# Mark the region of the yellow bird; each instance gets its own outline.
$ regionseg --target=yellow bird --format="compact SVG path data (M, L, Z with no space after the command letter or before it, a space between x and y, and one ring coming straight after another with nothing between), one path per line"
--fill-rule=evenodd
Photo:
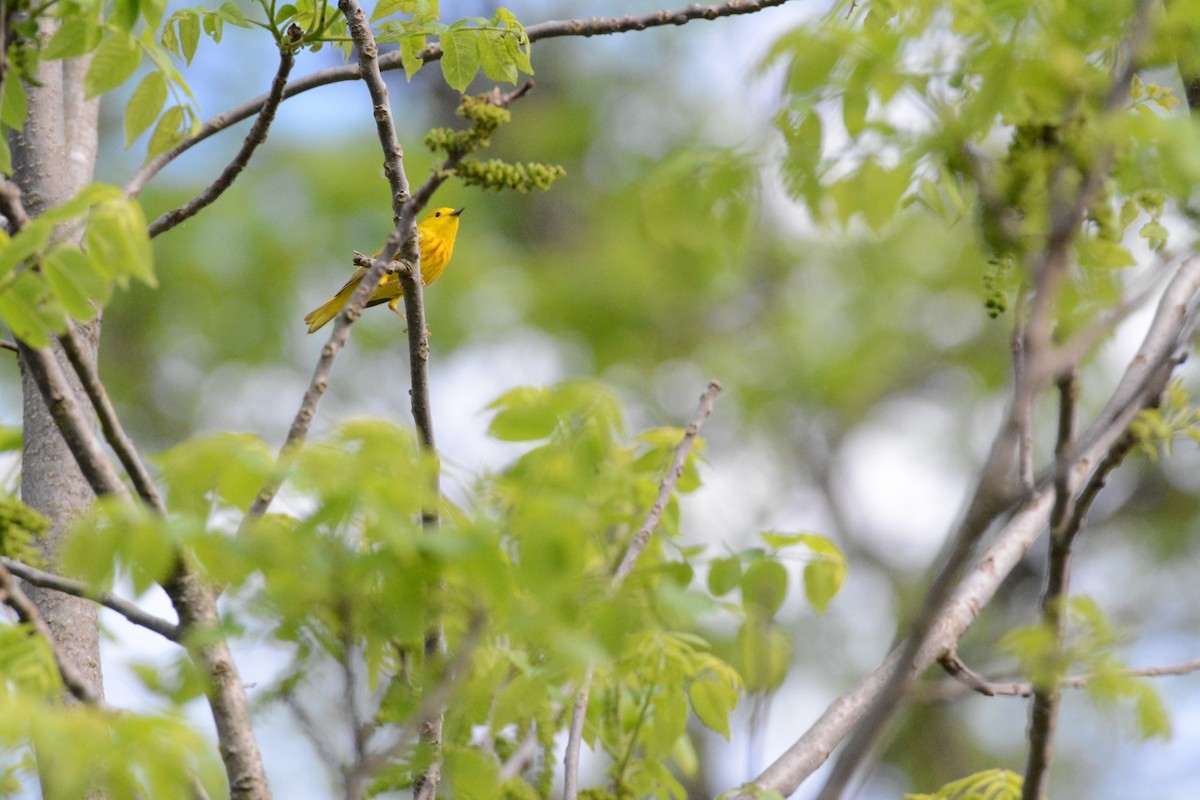
M422 285L428 286L435 282L445 269L452 257L461 214L465 208L454 209L445 207L431 212L418 226L418 238L420 250L420 266ZM364 267L358 267L349 280L334 297L304 316L310 334L316 331L333 319L342 309L368 270ZM397 273L385 273L365 306L369 307L387 302L390 309L403 317L397 306L403 296L403 289Z

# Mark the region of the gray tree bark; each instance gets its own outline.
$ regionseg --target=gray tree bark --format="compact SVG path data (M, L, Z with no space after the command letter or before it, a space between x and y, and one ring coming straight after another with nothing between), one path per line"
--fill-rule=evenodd
M70 198L92 180L97 153L98 131L98 100L84 100L82 79L87 67L87 58L68 61L40 61L36 78L38 85L27 83L28 113L24 129L11 137L15 181L23 193L26 209L31 217ZM22 499L51 519L52 526L42 545L49 563L54 564L68 528L76 516L93 502L94 495L52 420L38 388L22 365L23 423ZM96 603L28 585L25 589L46 622L64 658L73 663L97 695L102 694ZM78 329L88 357L95 363L99 330L99 322ZM73 390L84 408L89 407L85 396L68 368ZM41 35L49 36L53 22L43 19Z

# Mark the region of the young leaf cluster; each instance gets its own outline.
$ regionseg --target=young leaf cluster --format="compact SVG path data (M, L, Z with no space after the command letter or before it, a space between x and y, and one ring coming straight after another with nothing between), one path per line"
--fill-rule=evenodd
M448 25L438 21L439 12L437 0L380 0L371 16L373 22L396 13L409 14L409 20L388 20L381 25L376 36L378 42L394 42L399 45L402 63L409 80L424 64L424 54L429 37L436 36L441 50L441 69L446 82L459 92L464 92L481 69L489 80L516 83L521 73L534 74L530 59L530 42L522 25L508 8L499 7L490 18L466 18Z
M907 214L930 213L949 227L973 217L992 257L1022 263L1018 284L1029 280L1028 258L1046 247L1054 219L1060 219L1080 192L1088 192L1082 223L1070 234L1070 255L1079 268L1062 294L1058 317L1067 326L1116 300L1122 278L1117 271L1135 264L1128 242L1132 230L1156 252L1168 243L1163 211L1188 210L1200 167L1192 156L1200 134L1180 111L1170 89L1133 77L1125 94L1112 94L1130 58L1140 67L1175 63L1194 3L1148 19L1148 34L1136 53L1128 50L1129 31L1137 29L1140 4L1118 0L1096 4L982 3L926 0L915 3L844 4L818 25L805 25L781 37L762 63L784 71L783 107L776 121L788 150L782 167L787 188L821 222L845 226L859 222L874 232ZM988 312L994 314L1011 303L996 297L988 286Z
M375 792L405 787L429 764L433 752L403 738L429 711L430 697L447 691L441 755L445 791L464 798L544 796L553 781L554 747L569 723L571 699L587 666L595 664L595 684L584 736L613 759L604 791L639 797L683 797L678 775L697 769L698 759L687 730L689 717L726 736L745 681L740 671L716 653L703 624L723 606L695 575L704 548L682 545L678 502L672 497L654 537L619 590L612 591L612 572L650 509L683 431L667 427L628 437L620 405L609 391L588 381L514 389L492 403L491 434L500 440L527 443L529 450L480 485L471 501L459 507L442 501L440 531L422 525L422 510L434 503L429 478L438 466L407 431L374 419L347 421L327 440L309 443L289 467L288 484L298 500L287 513L271 514L234 537L237 517L276 468L265 445L251 436L207 436L177 446L159 458L172 514L162 517L117 503L99 503L69 540L62 564L70 574L105 589L120 568L139 592L170 577L181 554L226 596L224 629L231 634L252 627L290 655L289 664L274 679L258 676L262 704L327 693L330 679L354 683L355 711L326 731L334 743L353 741L351 717L366 721L368 753L387 755L368 774ZM841 555L821 537L773 535L761 552L746 555L747 569L737 582L760 618L777 613L787 589L779 580L781 549L802 543L812 551L810 597L835 591ZM172 705L186 702L204 688L202 679L182 660L171 670L144 671L146 687ZM530 737L541 754L516 782L502 780L499 768ZM434 617L444 625L448 653L426 653L425 636ZM700 485L695 447L676 489L685 493Z
M1020 800L1022 794L1023 780L1022 776L1009 770L991 769L971 775L944 785L934 793L906 794L904 800Z
M154 286L153 260L144 216L139 205L112 186L92 184L70 200L43 213L11 237L0 231L0 316L19 339L34 347L46 346L51 335L64 332L69 317L83 322L93 319L109 299L114 285L125 287L132 278ZM74 229L83 226L83 244L62 240L61 231Z
M1169 383L1159 407L1142 410L1130 427L1130 433L1137 440L1139 448L1151 461L1157 461L1161 452L1168 456L1172 454L1174 440L1179 436L1185 436L1200 444L1200 408L1191 403L1189 395L1182 381L1175 379Z
M0 495L0 555L39 567L43 561L40 549L37 544L38 540L50 527L50 522L46 517L17 498L10 495Z
M823 612L841 587L849 568L841 550L826 537L810 533L787 534L771 532L760 535L766 547L751 548L735 554L715 559L709 566L707 585L710 592L718 598L740 589L741 604L728 608L743 619L735 638L736 663L745 681L747 690L754 692L770 692L782 685L791 662L791 640L785 628L774 620L787 596L790 575L782 562L785 548L802 545L809 549L810 556L802 572L804 590L809 603L819 612Z
M1013 629L1002 641L1002 647L1018 658L1022 670L1036 686L1051 688L1073 668L1087 675L1087 690L1094 702L1109 707L1121 699L1133 702L1137 732L1144 738L1170 736L1170 720L1160 697L1147 681L1128 674L1126 666L1115 652L1121 640L1120 634L1092 598L1077 596L1068 601L1067 608L1070 625L1067 638L1060 648L1055 632L1042 625Z

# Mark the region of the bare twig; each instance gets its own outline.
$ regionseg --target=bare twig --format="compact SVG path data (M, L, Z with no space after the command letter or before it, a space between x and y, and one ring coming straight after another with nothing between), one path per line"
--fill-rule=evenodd
M326 737L321 733L321 728L303 706L289 690L281 694L280 699L293 715L298 723L301 733L310 744L323 764L329 772L331 776L338 775L341 769L341 760Z
M705 422L712 412L716 398L722 387L716 379L710 382L701 396L699 406L675 450L671 466L660 483L658 494L642 525L631 540L610 581L609 592L615 592L632 571L658 526L681 475L694 442ZM594 664L589 664L582 679L573 704L571 725L564 756L564 800L575 800L578 794L578 767L589 693L594 675Z
M6 340L0 340L0 349L10 351L15 353L20 352L16 343L12 341Z
M79 673L74 664L69 663L64 657L37 608L23 592L11 573L4 565L0 563L0 601L9 606L14 610L21 621L31 626L35 633L44 639L51 650L59 673L65 686L77 700L88 705L102 705L102 699Z
M133 603L110 592L96 590L84 583L35 568L7 557L0 556L0 566L32 585L57 591L73 596L91 600L125 617L129 622L155 632L172 641L179 642L181 634L178 625L149 613Z
M564 800L576 800L578 793L578 768L581 751L585 721L590 690L594 676L594 664L589 663L582 678L573 703L572 714L567 743L564 754Z
M199 194L180 207L164 213L149 225L149 234L152 238L167 231L186 220L217 200L222 193L229 188L237 177L244 169L258 146L266 140L269 128L274 119L277 108L283 97L283 91L295 60L294 54L290 46L285 45L280 48L280 62L270 90L260 107L257 119L247 134L239 151L214 181ZM298 41L303 32L295 25L288 30L293 42Z
M509 757L501 766L498 773L498 777L501 782L511 780L522 774L535 757L539 747L538 738L537 722L535 721L516 748Z
M8 221L8 231L11 235L28 225L30 220L28 213L24 206L20 188L13 182L4 177L0 176L0 212Z
M623 557L613 574L612 589L616 590L632 570L656 530L672 494L686 464L687 459L696 438L713 409L716 398L722 388L718 380L711 380L701 396L698 409L686 428L683 436L675 449L672 464L660 484L658 494L642 525L631 540Z
M1070 453L1072 449L1078 396L1078 376L1073 370L1059 377L1058 383L1060 398L1059 426L1055 451L1055 501L1050 520L1049 561L1045 589L1040 603L1042 625L1054 632L1055 642L1052 657L1056 663L1062 654L1062 643L1066 633L1066 603L1069 584L1069 571L1073 540L1082 518L1075 513L1075 500L1070 483ZM1030 710L1029 749L1022 792L1022 800L1040 800L1044 792L1061 695L1054 680L1047 684L1035 684L1033 702Z
M942 701L954 699L973 692L990 697L1032 697L1035 691L1033 683L1016 681L993 681L970 669L955 656L951 660L944 656L939 661L954 680L923 686L914 692L913 701L920 702ZM1156 667L1120 669L1117 674L1123 677L1172 677L1189 675L1200 671L1200 658L1178 664ZM1058 683L1059 688L1070 689L1085 688L1099 676L1092 674L1065 676Z
M66 332L59 339L65 353L89 399L99 419L105 438L127 471L138 494L149 506L161 514L165 512L165 506L156 486L134 444L123 428L106 390L99 378L94 365L85 355L74 326L68 325Z
M596 18L584 20L548 21L529 26L525 29L530 41L568 36L593 36L639 30L666 25L680 25L690 21L753 13L784 4L787 0L731 0L719 6L692 5L670 11L659 11L635 17ZM206 121L196 133L153 159L134 174L122 188L130 197L139 194L153 177L169 163L198 143L258 113L266 100L266 95L261 95ZM288 83L282 90L282 100L322 86L361 79L360 64L348 64L321 70ZM394 51L378 57L379 67L383 72L403 68L400 52ZM437 61L442 55L441 48L435 44L427 47L419 56L425 62Z
M373 752L368 753L349 768L348 772L360 776L355 780L365 784L365 780L409 748L413 739L434 719L441 716L448 700L459 687L470 672L470 665L481 640L487 617L482 613L476 612L471 615L466 632L454 655L436 684L422 698L416 710L397 733L393 735L394 743ZM422 784L414 786L414 796L419 797L425 792L431 792L436 786L437 781L428 779Z

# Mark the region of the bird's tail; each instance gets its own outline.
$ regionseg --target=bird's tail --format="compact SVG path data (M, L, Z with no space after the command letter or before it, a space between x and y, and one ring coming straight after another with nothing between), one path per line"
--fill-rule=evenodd
M354 287L352 285L349 292L344 290L309 313L304 318L304 322L308 324L307 333L312 334L333 319L340 312Z

